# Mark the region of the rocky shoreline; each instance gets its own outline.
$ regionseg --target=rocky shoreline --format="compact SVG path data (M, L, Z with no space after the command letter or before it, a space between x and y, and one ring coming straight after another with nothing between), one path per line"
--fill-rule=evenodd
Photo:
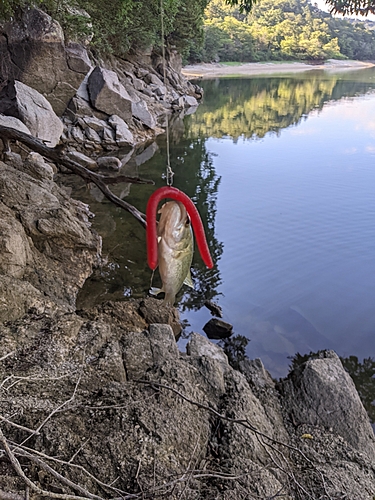
M16 143L2 140L0 168L0 500L52 498L68 499L141 499L161 497L175 499L330 499L371 500L375 494L375 436L353 383L335 352L329 351L298 366L285 379L275 382L259 360L243 360L235 370L222 350L202 335L193 334L184 353L178 351L175 338L181 328L177 309L161 307L158 300L150 298L106 303L84 311L76 311L77 294L101 259L101 237L92 230L90 207L70 197L66 189L55 182L60 166ZM149 67L139 54L131 61L113 61L106 66L96 64L97 77L108 76L118 94L110 98L119 113L101 111L100 97L85 99L74 91L57 124L45 129L18 105L18 116L11 115L8 107L2 123L31 132L34 136L53 144L51 133L61 129L61 144L78 161L79 154L94 160L91 167L96 169L103 152L116 150L119 141L113 116L121 117L133 137L130 148L159 133L164 115L164 94L157 100L157 56ZM193 103L186 89L198 92L170 69L167 110L180 109ZM9 67L2 65L3 90L12 102L12 90L36 90L25 76L20 85L9 84ZM44 105L53 118L65 98L38 90L52 107ZM14 59L8 25L6 35L10 60ZM177 104L169 87L173 78L182 85L175 83ZM107 127L111 127L114 144L106 143ZM56 34L60 30L47 18L39 24L53 26ZM118 97L125 96L120 83L131 98L126 104ZM151 91L150 101L136 100L135 96L146 95ZM81 67L72 54L70 66ZM27 67L46 68L46 62L33 65ZM43 31L47 44L54 38ZM77 46L73 54L81 53Z

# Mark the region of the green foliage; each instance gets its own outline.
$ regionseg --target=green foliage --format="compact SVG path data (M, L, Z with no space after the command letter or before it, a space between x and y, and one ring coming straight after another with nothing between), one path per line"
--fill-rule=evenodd
M353 380L362 402L367 411L372 423L375 423L375 403L374 405L375 397L375 360L371 358L365 358L361 364L356 356L351 356L347 358L340 358L345 369L349 374Z
M203 137L230 138L234 141L240 140L260 140L270 133L279 134L282 129L298 124L302 120L313 110L318 111L324 107L325 103L373 91L375 87L372 68L368 70L362 70L357 82L352 73L328 75L322 72L303 74L297 74L293 76L260 76L249 78L227 78L207 80L201 83L204 89L204 98L196 112L188 117L186 121L188 127L186 134L192 140ZM237 71L234 66L233 72Z
M101 0L0 0L0 20L21 15L23 10L31 6L39 6L49 14L61 24L67 37L78 41L90 39L92 47L103 53L114 53L121 56L125 54L132 48L143 48L153 45L161 45L161 7L163 11L164 33L166 42L176 47L181 53L188 52L191 47L199 47L203 42L203 16L208 0L163 0L161 5L161 0L115 0L105 3Z
M226 355L227 355L229 364L235 369L239 369L241 363L247 358L246 353L246 348L250 340L242 335L236 335L231 337L220 340L219 343Z
M302 77L286 78L269 77L265 80L260 78L228 80L212 81L205 82L205 93L204 100L195 114L191 115L189 131L192 137L198 137L204 130L208 131L209 136L220 138L224 136L231 137L236 140L240 137L250 139L260 139L270 132L278 133L282 129L299 122L302 116L306 115L314 109L321 109L325 101L332 98L333 92L336 85L336 79L325 80L318 76L306 80Z
M18 15L20 11L28 7L31 3L27 0L0 0L0 20L7 20ZM34 4L38 4L37 0Z
M226 4L233 6L238 6L240 13L244 12L249 13L253 7L253 6L256 2L256 0L226 0Z
M336 19L321 11L307 0L259 0L247 16L235 3L224 0L211 0L205 12L205 44L200 52L195 51L194 58L205 62L234 60L239 61L298 60L324 60L329 58L344 59L348 57L359 59L375 59L375 30L359 22L355 23L348 20Z
M365 16L375 13L375 2L372 0L326 0L326 3L331 6L333 13L340 13L346 15L355 14Z

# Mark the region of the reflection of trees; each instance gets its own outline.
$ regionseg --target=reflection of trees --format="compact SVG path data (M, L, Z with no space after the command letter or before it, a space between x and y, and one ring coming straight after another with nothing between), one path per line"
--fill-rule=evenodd
M361 364L356 356L351 356L347 358L341 358L344 367L348 372L353 380L363 404L367 411L372 423L375 423L375 377L375 360L371 358L365 358Z
M361 400L367 412L372 423L375 423L375 360L371 358L365 358L361 364L356 356L350 356L345 358L340 357L342 364L351 377L359 394ZM311 352L308 354L302 355L298 353L291 359L290 371L294 369L310 359L318 359L323 351L318 351L316 352Z
M260 78L244 79L240 78L211 80L203 82L205 93L204 101L195 114L189 117L189 133L192 138L201 136L216 137L230 136L234 139L241 137L249 139L263 138L267 132L278 132L282 129L299 123L301 119L313 110L321 109L327 101L340 99L344 96L353 96L366 93L373 84L341 80L337 76L325 77L320 73L308 77Z
M109 204L103 204L89 197L84 200L89 203L96 216L94 220L94 226L103 237L103 250L108 259L109 264L96 271L86 283L80 295L78 305L83 308L108 300L120 300L127 296L141 297L146 295L150 286L151 272L147 265L146 254L145 231L137 222L120 210ZM204 301L217 295L217 289L220 279L217 263L223 251L223 246L215 237L215 223L217 195L220 178L217 177L210 154L206 151L205 140L199 138L191 140L183 138L182 122L180 122L177 134L171 134L171 165L175 173L174 185L186 193L195 203L200 214L205 228L208 243L215 265L213 269L207 269L196 250L192 270L195 286L193 291L184 286L177 298L185 297L181 305L183 309L200 308ZM132 186L126 200L144 212L149 197L156 188L162 186L166 182L160 177L166 168L165 138L161 137L159 141L160 150L154 147L156 154L148 161L137 168L137 175L145 175L155 180L157 186ZM160 279L156 271L152 286L160 286ZM84 193L79 193L82 199Z

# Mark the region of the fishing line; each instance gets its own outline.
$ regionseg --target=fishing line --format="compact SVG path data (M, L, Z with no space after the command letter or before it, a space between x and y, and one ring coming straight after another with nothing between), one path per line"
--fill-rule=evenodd
M163 77L165 89L164 97L163 97L165 108L166 108L167 81L166 70L165 40L164 20L164 9L163 0L160 0L161 24L161 37L162 57L163 73ZM167 157L166 178L166 182L168 186L172 186L174 173L170 165L170 154L169 131L169 118L166 114L166 137Z

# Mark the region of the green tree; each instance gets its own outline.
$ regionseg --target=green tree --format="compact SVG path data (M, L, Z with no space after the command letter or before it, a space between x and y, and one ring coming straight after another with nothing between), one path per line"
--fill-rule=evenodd
M325 0L326 4L331 5L331 13L338 13L346 15L355 14L365 16L375 13L375 0Z
M34 6L39 6L58 21L62 26L67 36L79 40L87 37L88 31L92 36L91 46L105 53L110 52L120 56L125 54L132 48L143 48L148 46L161 44L161 5L160 0L113 0L104 5L102 0L1 0L0 7L0 20L20 16L25 9ZM163 0L165 37L168 44L176 46L180 52L188 51L192 44L198 45L203 42L203 14L209 0Z
M203 60L227 60L248 61L271 60L317 60L333 58L375 59L375 30L363 23L334 18L330 15L321 11L307 0L259 0L248 15L241 14L239 7L224 0L211 0L205 12L205 28L206 38L209 42L209 48L205 46L201 54ZM214 38L212 30L215 26Z

